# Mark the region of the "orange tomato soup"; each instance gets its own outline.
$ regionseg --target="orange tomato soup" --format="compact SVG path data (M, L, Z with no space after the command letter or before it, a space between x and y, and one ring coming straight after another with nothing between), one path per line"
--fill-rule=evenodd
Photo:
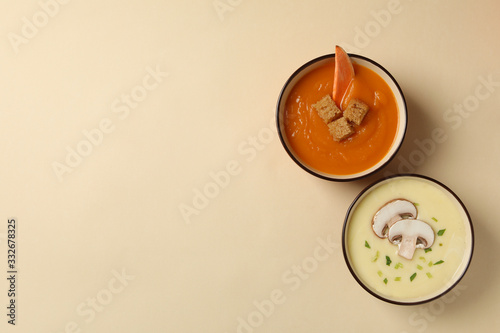
M300 159L311 167L322 172L343 175L358 173L368 169L378 163L388 152L395 138L398 127L398 109L396 100L391 90L385 81L377 74L371 70L353 61L355 76L343 98L341 109L344 110L351 98L358 98L367 104L370 108L360 126L355 126L355 133L343 141L335 142L329 132L328 127L320 117L312 106L324 96L332 93L335 64L333 60L312 71L299 80L292 90L286 102L284 122L286 134L291 147Z

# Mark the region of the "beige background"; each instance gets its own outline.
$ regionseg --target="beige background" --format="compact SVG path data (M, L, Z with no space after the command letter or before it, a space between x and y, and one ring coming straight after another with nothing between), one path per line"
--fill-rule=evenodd
M263 332L450 332L491 331L499 328L500 292L497 254L500 250L498 170L499 159L500 87L499 1L383 1L252 1L238 0L154 1L5 0L0 3L0 153L0 276L1 332L202 332L206 333ZM361 188L391 172L410 171L434 177L451 187L465 202L475 223L476 243L473 263L457 289L444 299L411 308L391 305L373 298L354 281L345 265L339 244L344 213ZM273 117L278 94L287 77L305 61L332 52L336 43L383 64L398 80L407 98L410 128L397 158L383 171L367 179L349 183L334 183L314 178L295 165L285 153L276 135ZM17 326L7 325L7 218L17 218ZM430 143L436 131L445 133L445 139ZM87 155L79 160L68 151L79 150ZM199 191L208 191L210 198L202 199ZM85 135L94 134L92 144Z

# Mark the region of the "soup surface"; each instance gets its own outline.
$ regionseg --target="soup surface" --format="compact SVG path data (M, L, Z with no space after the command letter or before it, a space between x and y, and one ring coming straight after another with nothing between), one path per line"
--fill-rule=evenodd
M287 138L292 148L299 158L309 166L321 172L343 175L358 173L368 169L376 164L386 155L394 141L398 128L398 109L396 100L391 90L385 81L377 74L371 70L352 61L356 75L345 94L340 108L344 110L351 98L358 98L368 105L370 109L360 126L356 126L354 134L342 142L335 142L329 132L328 127L316 112L312 105L319 101L324 96L332 93L335 64L333 60L312 71L299 80L292 90L286 102L284 123Z
M436 295L455 282L462 266L465 250L467 248L466 221L463 211L447 192L430 182L416 178L402 177L383 183L364 196L353 211L345 235L346 247L350 263L357 276L364 284L377 293L390 298L402 300L424 298L430 295ZM424 221L432 227L435 237L433 245L428 250L416 249L412 259L408 260L398 255L398 245L393 244L386 238L380 238L372 231L372 220L375 213L386 203L397 198L403 198L414 203L418 211L418 219Z

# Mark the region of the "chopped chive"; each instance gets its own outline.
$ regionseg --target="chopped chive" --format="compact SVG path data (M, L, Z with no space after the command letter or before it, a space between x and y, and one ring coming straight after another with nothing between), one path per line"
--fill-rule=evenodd
M379 257L379 251L377 251L375 256L372 258L372 262L376 262Z
M433 264L431 260L428 264L428 265L430 268Z
M445 233L446 229L442 229L438 231L437 234L439 236L441 236Z
M432 265L438 265L444 263L444 261L442 260L440 260L435 263Z
M410 281L413 281L417 275L416 271L415 273L410 276Z
M419 260L420 258L423 262L427 262L426 261L425 257L419 257Z
M436 223L437 222L439 221L434 217L432 217L432 221L433 219Z
M390 265L392 262L389 256L386 256L386 265L389 266L390 266Z
M412 203L416 206L420 205L419 204L415 202L416 203Z
M432 278L433 277L431 273L429 272L428 272L425 274L429 277L427 278Z
M432 248L426 248L428 249L424 249L425 253L432 251Z
M365 242L365 247L369 249L371 248L368 242L366 240Z
M422 266L418 265L417 264L417 269L421 270L424 268Z
M401 281L401 277L395 277L394 281Z
M439 243L439 246L443 246L443 243Z
M403 264L399 262L397 263L396 263L394 267L395 269L402 268L403 268Z
M377 274L381 277L383 275L382 271L378 271Z
M386 284L388 283L388 279L386 278L382 281Z

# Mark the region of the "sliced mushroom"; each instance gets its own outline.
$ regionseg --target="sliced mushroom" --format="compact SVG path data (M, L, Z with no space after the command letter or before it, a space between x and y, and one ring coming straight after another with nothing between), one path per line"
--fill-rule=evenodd
M388 235L388 240L394 244L399 244L398 254L402 257L411 260L416 248L420 248L425 249L431 247L434 241L434 232L431 226L425 222L415 219L405 219L395 222L389 230Z
M414 204L408 200L402 199L396 199L390 201L380 208L376 213L373 218L372 222L372 226L373 230L378 237L382 238L386 238L388 229L392 226L395 222L404 218L411 218L413 219L417 217L417 210Z

